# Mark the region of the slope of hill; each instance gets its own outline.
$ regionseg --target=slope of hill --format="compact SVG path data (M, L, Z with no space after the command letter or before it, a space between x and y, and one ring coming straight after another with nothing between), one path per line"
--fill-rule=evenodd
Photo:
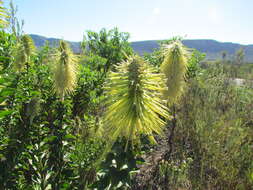
M54 38L48 38L43 36L32 34L30 34L30 35L34 41L36 47L40 48L41 47L45 44L46 41L48 41L51 46L57 46L59 42L60 39ZM80 42L70 42L69 40L70 45L72 49L75 53L80 53L81 49L80 48Z
M226 42L220 42L213 40L199 39L195 39L197 40L183 40L184 45L190 48L194 48L201 52L206 53L206 58L210 60L221 58L221 53L222 51L226 51L229 59L233 59L235 54L238 49L242 47L244 49L245 53L245 61L252 62L253 62L253 45L243 45L234 43ZM151 41L142 41L132 42L131 44L134 50L140 54L149 53L150 53L155 50L153 49L159 48L159 44L158 41L154 40L149 40Z
M243 45L235 43L227 42L220 42L213 40L201 39L198 39L194 40L183 40L184 45L185 45L190 48L194 48L201 52L206 53L206 58L210 60L221 58L221 53L222 51L226 51L229 59L233 59L235 53L240 47L244 48L245 52L245 61L252 62L253 62L253 45ZM134 51L141 55L145 53L150 53L155 50L153 49L159 48L159 44L158 41L154 40L151 40L147 41L142 41L132 42L131 45L133 47ZM43 46L46 41L49 41L50 45L57 45L59 41L59 39L53 38L47 38L42 36L31 34L36 46L39 47ZM69 42L71 45L71 47L75 53L80 53L80 42Z

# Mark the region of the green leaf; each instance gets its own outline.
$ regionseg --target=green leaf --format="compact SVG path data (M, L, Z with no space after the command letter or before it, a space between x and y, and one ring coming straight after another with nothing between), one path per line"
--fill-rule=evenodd
M66 139L68 139L73 140L77 138L75 136L71 134L68 134L63 137Z
M14 93L14 89L10 88L5 88L1 90L0 95L1 96L9 96L13 94Z
M5 111L0 111L0 118L1 118L10 114L13 113L13 110L3 110Z
M48 143L53 141L58 137L56 136L49 136L51 137L47 137L44 139L45 140L43 141Z

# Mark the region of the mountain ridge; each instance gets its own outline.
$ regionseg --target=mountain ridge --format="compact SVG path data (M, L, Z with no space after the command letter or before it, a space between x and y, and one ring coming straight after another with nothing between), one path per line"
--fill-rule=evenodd
M227 53L227 58L230 59L234 59L234 55L239 48L243 48L245 52L245 61L249 62L253 62L253 44L246 45L238 44L240 43L226 42L220 42L216 40L210 39L185 39L187 40L183 40L183 44L190 48L192 48L197 49L197 50L206 54L206 59L209 60L214 60L218 58L221 58L221 52L226 51ZM156 48L159 48L159 41L162 41L160 40L146 40L144 41L140 41L130 42L131 45L135 52L136 52L141 55L145 53L149 53L153 52ZM30 34L34 41L35 45L39 48L44 45L46 41L49 41L49 44L54 46L57 45L60 39L56 38L49 38L39 35L34 34ZM81 42L77 42L67 41L69 42L71 47L75 53L79 53L82 51L81 50L80 46Z

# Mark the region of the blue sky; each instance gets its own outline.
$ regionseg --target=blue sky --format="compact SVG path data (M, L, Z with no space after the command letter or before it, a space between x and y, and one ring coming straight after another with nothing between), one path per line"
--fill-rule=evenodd
M188 39L213 39L225 42L233 42L245 44L253 44L253 0L13 0L18 7L18 17L25 20L24 32L29 33L43 35L49 37L53 37L62 38L66 40L81 41L85 31L90 30L98 31L102 28L110 29L114 27L118 27L120 31L129 32L131 37L130 41L167 39L173 36L179 35ZM7 5L9 0L3 0Z

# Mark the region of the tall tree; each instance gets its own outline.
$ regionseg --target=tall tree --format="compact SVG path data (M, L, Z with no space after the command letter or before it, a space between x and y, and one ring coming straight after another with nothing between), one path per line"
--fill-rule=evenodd
M115 64L119 63L123 60L121 59L126 59L125 54L130 55L128 54L132 54L133 51L128 41L129 37L129 33L121 32L116 28L113 29L108 31L105 29L103 29L98 33L92 31L88 31L87 34L87 41L82 43L86 46L89 52L90 53L98 55L103 58L107 59L106 63L104 67L105 72L109 71Z

